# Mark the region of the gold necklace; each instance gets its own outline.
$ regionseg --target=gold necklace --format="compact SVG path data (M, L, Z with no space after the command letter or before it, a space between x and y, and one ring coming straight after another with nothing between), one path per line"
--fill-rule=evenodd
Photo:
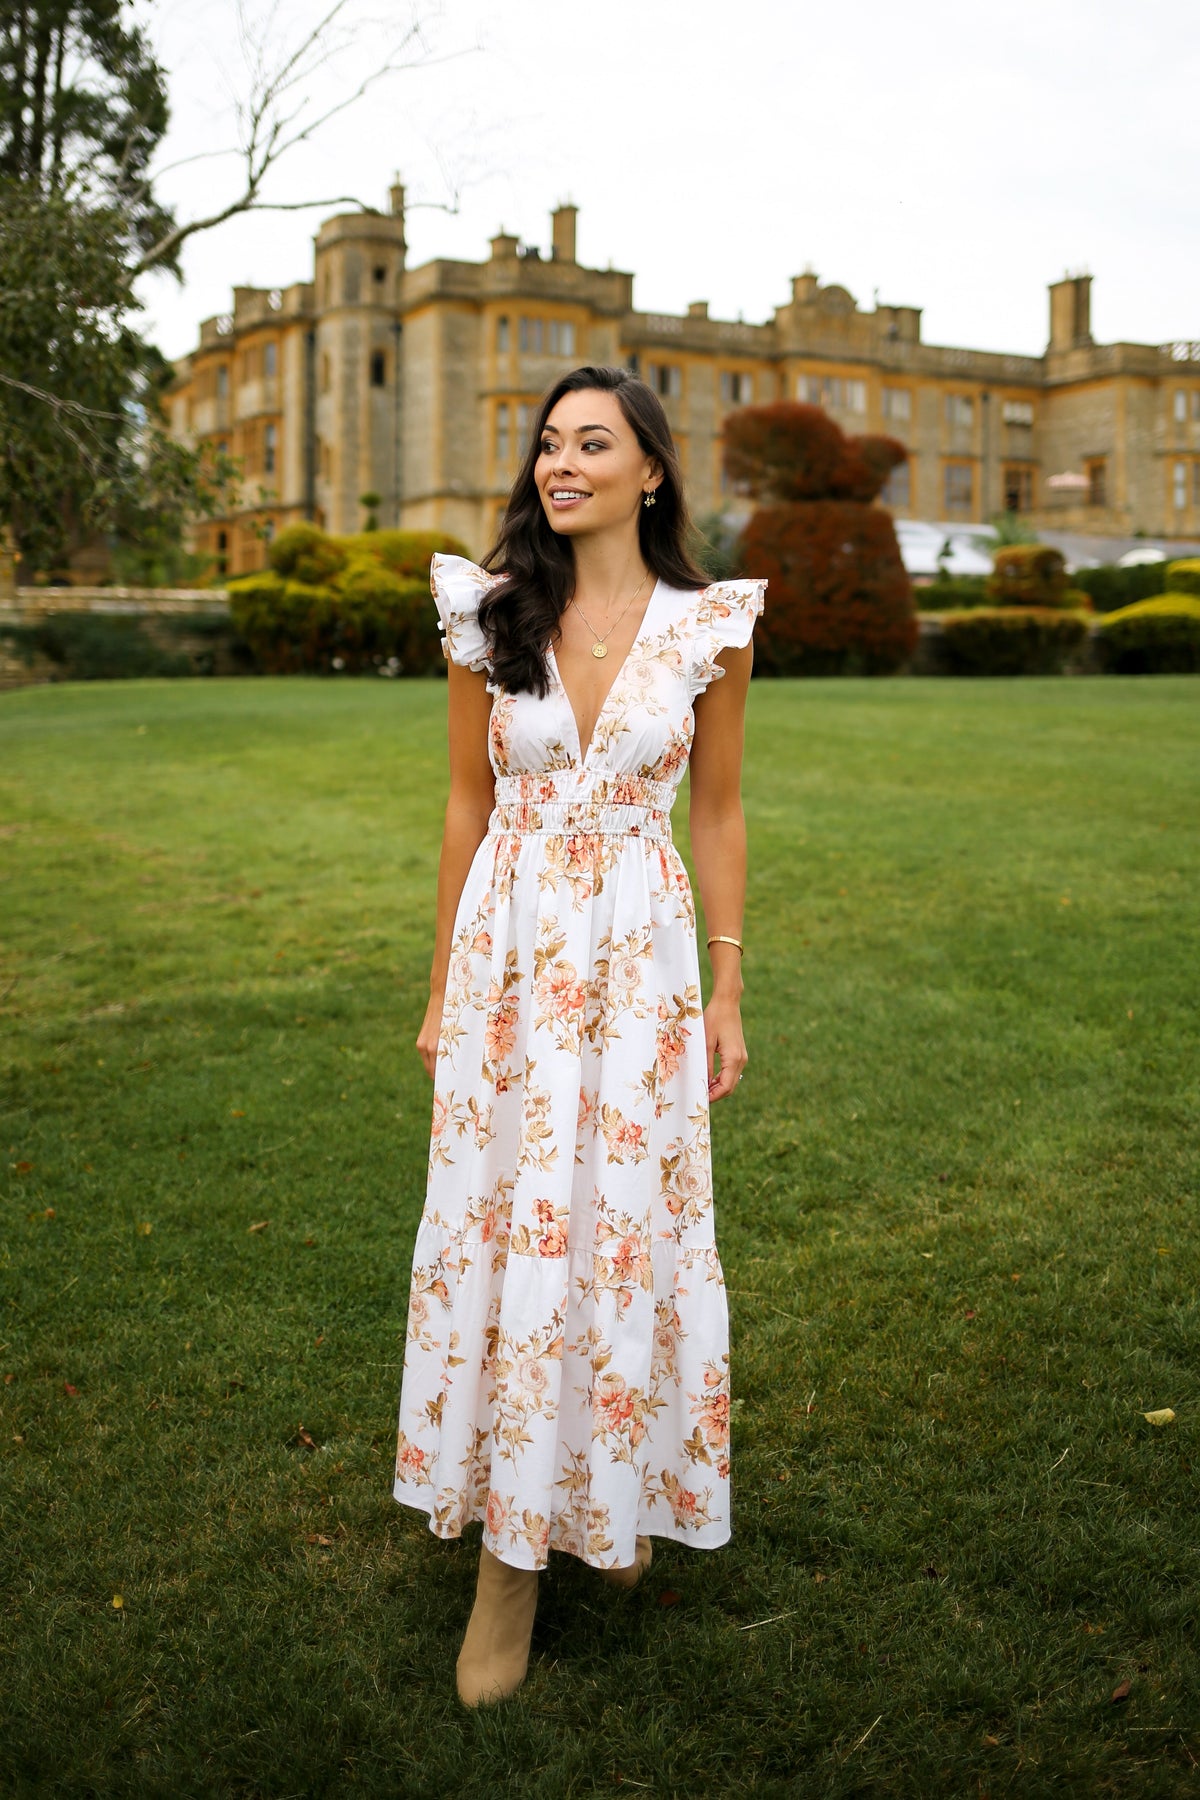
M646 584L651 572L647 569L638 587L618 617L602 636L592 627L573 596L570 601L595 640L591 648L591 655L597 659L605 659L609 653L606 640L628 612Z

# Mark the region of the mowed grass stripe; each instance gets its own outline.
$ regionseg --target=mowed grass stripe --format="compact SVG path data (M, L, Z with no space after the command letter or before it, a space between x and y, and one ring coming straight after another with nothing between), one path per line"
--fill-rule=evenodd
M176 682L27 690L0 705L0 986L4 1015L2 1406L5 1679L0 1707L0 1789L20 1795L565 1795L1184 1795L1197 1782L1195 1453L1197 1398L1197 684L1185 678L1098 681L757 683L751 697L746 793L751 839L746 1015L752 1062L737 1099L715 1115L718 1227L734 1322L735 1542L715 1557L660 1545L649 1591L623 1599L563 1558L545 1579L530 1682L501 1713L465 1718L453 1698L452 1665L470 1601L475 1544L442 1545L388 1496L410 1247L423 1195L429 1092L411 1046L424 1004L444 774L444 688L436 683Z

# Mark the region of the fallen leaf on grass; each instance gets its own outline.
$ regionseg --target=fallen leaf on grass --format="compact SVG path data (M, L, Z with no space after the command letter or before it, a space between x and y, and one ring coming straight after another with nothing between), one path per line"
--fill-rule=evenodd
M231 1109L230 1116L236 1118L244 1118L246 1115L244 1110L238 1109Z
M68 1382L63 1382L63 1390L64 1394L69 1397L76 1397L78 1393L78 1388L74 1385Z
M137 1224L137 1232L139 1236L147 1237L152 1234L153 1228L152 1224L147 1221L142 1221Z
M10 1372L5 1374L4 1381L5 1385L11 1385L16 1379L15 1373Z
M257 1234L266 1230L270 1223L269 1219L253 1223L248 1229L248 1234Z
M1133 1683L1127 1678L1120 1683L1113 1691L1110 1697L1111 1703L1120 1704L1129 1698Z
M1147 1422L1154 1426L1161 1426L1166 1425L1174 1421L1176 1416L1174 1410L1170 1408L1165 1408L1146 1412L1142 1415Z
M26 1174L32 1171L34 1164L30 1161L22 1160L11 1166L17 1174Z
M306 1535L305 1543L322 1547L333 1547L335 1540L328 1536L315 1532L311 1532Z
M316 1247L316 1239L309 1237L304 1240L304 1247Z
M116 1610L122 1610L124 1607L124 1600L122 1594L117 1594L112 1597L111 1604L112 1608Z
M658 1596L658 1606L665 1608L669 1608L679 1604L682 1595L677 1591L672 1589L661 1590Z
M990 1734L985 1734L983 1741L986 1745L994 1747L1000 1744L1000 1738Z
M311 1434L300 1424L294 1441L302 1447L315 1450L318 1446Z

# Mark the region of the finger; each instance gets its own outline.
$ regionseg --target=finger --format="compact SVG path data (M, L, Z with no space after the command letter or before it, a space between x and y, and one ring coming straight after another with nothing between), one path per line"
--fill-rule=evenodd
M715 1079L715 1065L716 1045L715 1040L705 1031L706 1043L707 1077L710 1089Z

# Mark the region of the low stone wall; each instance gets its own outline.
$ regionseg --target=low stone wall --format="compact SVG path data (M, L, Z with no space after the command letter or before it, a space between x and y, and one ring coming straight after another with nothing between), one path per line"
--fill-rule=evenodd
M119 616L210 614L228 614L228 595L224 589L171 589L60 587L18 587L7 595L0 593L0 622L22 624L59 613L89 612Z

